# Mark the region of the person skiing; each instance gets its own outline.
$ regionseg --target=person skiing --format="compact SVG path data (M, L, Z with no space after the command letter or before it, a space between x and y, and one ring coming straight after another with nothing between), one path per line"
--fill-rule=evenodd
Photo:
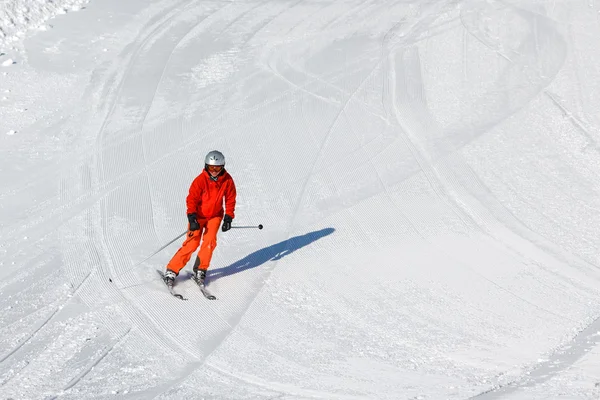
M199 284L203 286L213 253L217 244L217 232L223 220L222 231L225 232L231 229L231 223L235 216L236 194L236 189L233 178L225 169L225 157L221 152L214 150L206 154L204 170L192 181L186 201L189 226L186 238L181 247L175 254L166 267L164 275L164 280L168 287L173 287L175 278L186 265L195 251L201 246L193 268L193 279ZM225 203L225 210L222 208Z

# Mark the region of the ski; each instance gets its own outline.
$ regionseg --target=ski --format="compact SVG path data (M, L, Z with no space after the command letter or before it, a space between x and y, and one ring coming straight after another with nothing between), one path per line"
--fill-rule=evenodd
M206 298L209 300L216 300L216 297L209 292L205 287L204 285L197 283L197 284L200 289L200 290L205 297Z
M209 300L216 300L217 298L206 289L205 285L194 278L194 274L190 274L190 277L199 288L202 294Z
M218 299L212 294L206 288L204 284L196 280L193 273L189 273L189 276L192 281L198 286L201 292L204 296L206 298L209 300L214 300Z
M161 280L165 286L166 286L169 291L170 294L176 298L180 299L181 300L187 300L189 299L182 297L184 296L180 294L176 292L175 292L173 288L168 286L164 281L164 275L162 271L158 270L156 270L159 275L161 278Z

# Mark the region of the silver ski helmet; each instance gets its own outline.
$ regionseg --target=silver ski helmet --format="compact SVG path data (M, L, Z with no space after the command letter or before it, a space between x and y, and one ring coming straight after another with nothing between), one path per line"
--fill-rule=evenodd
M220 152L216 150L215 150L208 152L205 158L205 166L210 166L208 165L217 166L224 166L225 164L225 159L224 155Z

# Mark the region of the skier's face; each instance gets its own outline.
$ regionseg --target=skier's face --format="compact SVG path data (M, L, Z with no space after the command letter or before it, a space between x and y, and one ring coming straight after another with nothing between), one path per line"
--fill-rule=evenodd
M223 166L208 165L207 168L210 175L214 177L218 176L221 171L223 168Z

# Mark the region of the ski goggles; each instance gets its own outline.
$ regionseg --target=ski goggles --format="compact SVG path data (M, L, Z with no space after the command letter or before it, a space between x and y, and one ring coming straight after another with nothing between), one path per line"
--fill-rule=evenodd
M207 168L209 171L214 172L218 172L222 170L223 168L223 166L215 165L208 165Z

